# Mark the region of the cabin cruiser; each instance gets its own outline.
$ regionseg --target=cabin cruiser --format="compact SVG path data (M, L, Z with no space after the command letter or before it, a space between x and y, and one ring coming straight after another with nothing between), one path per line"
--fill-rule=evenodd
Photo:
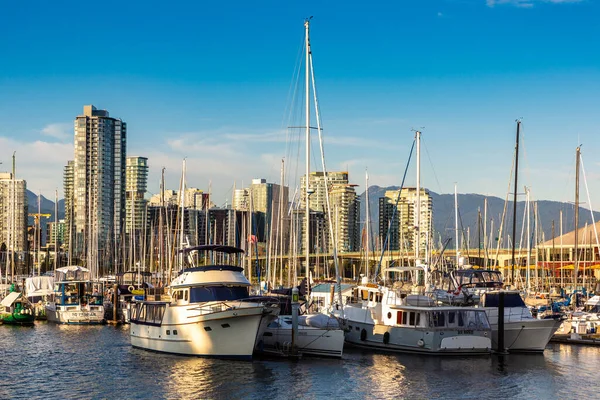
M556 331L557 331L563 322L559 319L538 319L533 317L530 310L525 304L519 292L511 290L498 290L485 293L481 298L480 305L486 312L492 328L492 336L495 346L498 342L498 325L500 293L504 292L504 344L509 352L542 352Z
M143 301L131 303L130 334L132 346L144 349L168 353L225 358L251 359L257 342L264 328L276 318L279 310L277 305L254 299L249 296L250 283L243 274L243 268L229 264L217 265L210 264L183 269L178 277L171 282L169 286L171 301ZM192 261L191 252L217 252L231 256L244 253L240 248L210 244L182 249Z
M491 328L484 310L479 308L452 306L438 306L436 301L429 296L407 293L397 288L382 286L372 283L364 282L354 290L354 299L343 308L343 325L346 331L346 342L357 346L391 351L438 355L473 355L490 354L492 347Z
M89 269L79 266L68 266L56 269L57 277L55 278L54 291L54 298L46 306L46 314L48 321L64 324L74 324L83 325L100 324L104 322L103 287L102 282L92 282L89 277Z
M504 291L504 344L509 352L542 352L562 322L558 319L549 318L545 319L538 319L534 317L518 291L503 289L502 275L499 271L476 269L459 269L446 274L441 274L433 280L436 285L435 298L445 304L465 304L483 308L486 313L492 328L492 337L495 349L498 342L498 319L499 293Z

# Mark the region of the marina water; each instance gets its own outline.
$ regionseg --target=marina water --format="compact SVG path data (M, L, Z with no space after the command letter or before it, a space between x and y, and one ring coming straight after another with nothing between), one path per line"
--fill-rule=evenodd
M551 344L542 355L508 355L502 360L495 356L469 358L437 357L397 354L382 354L352 349L345 349L343 360L306 358L296 362L280 359L260 359L249 362L174 356L150 352L130 347L128 326L75 326L38 323L32 328L0 326L0 353L2 357L2 372L0 376L0 398L62 399L147 398L238 398L261 399L290 398L304 399L337 398L461 398L578 399L597 398L596 386L600 355L600 348L558 344Z

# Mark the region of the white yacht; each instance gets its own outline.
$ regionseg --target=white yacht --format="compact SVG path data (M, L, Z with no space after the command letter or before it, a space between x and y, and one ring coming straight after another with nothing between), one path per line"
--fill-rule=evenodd
M89 269L79 266L68 266L56 269L57 276L55 277L54 298L46 306L46 313L48 321L64 324L79 324L83 325L100 324L104 322L103 290L102 283L98 282L92 282L89 278Z
M510 290L503 290L504 294L504 343L508 352L542 352L554 334L562 324L562 320L558 319L538 319L533 317L530 310L525 304L519 292ZM496 346L498 339L498 322L499 290L485 292L481 297L480 306L485 310L491 325L494 344Z
M464 269L453 271L443 279L437 282L436 299L449 304L473 304L484 309L491 325L494 348L498 345L498 317L499 295L500 291L504 292L505 299L504 310L504 343L508 351L517 352L542 352L556 331L560 328L562 321L558 319L536 319L524 302L519 292L502 289L503 284L501 275L499 271L489 270Z
M250 283L243 274L243 268L231 265L206 265L184 269L181 273L169 286L171 301L144 301L132 303L130 323L130 334L132 346L149 350L177 354L226 358L251 359L257 340L262 330L278 316L278 306L249 298ZM243 253L243 250L234 247L214 245L204 245L185 249L186 252L197 251L212 251L231 255Z
M483 309L453 306L437 306L435 301L427 296L402 293L400 291L370 283L359 285L355 290L355 298L353 302L346 304L343 310L343 324L346 331L345 337L347 342L357 346L390 351L442 355L471 355L490 354L492 347L492 333L486 314Z

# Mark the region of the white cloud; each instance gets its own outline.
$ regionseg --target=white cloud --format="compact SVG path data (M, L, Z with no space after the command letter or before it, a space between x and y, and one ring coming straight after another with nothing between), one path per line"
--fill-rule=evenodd
M571 3L578 3L584 0L486 0L487 7L493 7L497 5L510 5L515 6L521 8L532 8L535 4L544 3L562 4Z
M42 135L52 137L62 141L69 139L73 136L73 123L52 123L47 125L39 131Z
M68 143L50 142L39 140L32 142L23 142L12 138L0 137L0 170L5 171L11 171L12 167L12 158L13 152L16 152L16 178L27 180L27 188L36 193L40 193L48 198L53 199L55 189L59 190L59 198L63 198L63 169L68 160L72 159L74 151L72 143Z

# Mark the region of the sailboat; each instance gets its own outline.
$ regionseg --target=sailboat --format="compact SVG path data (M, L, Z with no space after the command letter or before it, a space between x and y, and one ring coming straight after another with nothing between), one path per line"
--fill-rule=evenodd
M344 333L336 319L324 314L299 315L296 336L294 329L293 319L291 315L281 315L274 321L267 326L257 347L259 351L285 355L289 353L314 356L342 357L344 344ZM306 167L305 212L305 238L306 289L310 288L310 270L309 266L310 254L310 207L309 198L310 192L309 188L310 166L310 97L311 77L313 77L312 85L314 89L314 72L312 68L312 56L309 31L310 25L310 19L304 21L305 33L305 69L306 131ZM315 108L317 106L315 95ZM318 126L321 122L317 121Z
M354 289L353 301L347 304L342 311L344 327L346 331L346 341L354 346L393 352L402 352L435 355L471 355L490 354L492 346L490 325L484 310L471 307L439 306L432 297L404 290L396 285L381 285L375 282L376 272L372 283L365 276L360 285ZM413 273L423 276L427 287L429 271L428 265L420 261L420 174L420 134L417 130L415 137L417 152L417 193L415 211L415 266L388 267L383 275ZM386 275L384 282L389 282ZM403 180L400 191L404 185Z

